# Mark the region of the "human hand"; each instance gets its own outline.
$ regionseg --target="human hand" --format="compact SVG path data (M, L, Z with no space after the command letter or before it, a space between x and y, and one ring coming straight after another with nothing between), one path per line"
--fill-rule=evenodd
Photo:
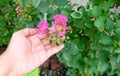
M36 34L36 30L34 29L26 28L28 29L24 29L19 31L15 33L14 33L12 37L9 45L7 49L3 55L0 57L2 58L6 60L6 61L9 60L10 60L10 63L8 64L12 64L12 67L10 67L14 69L14 72L16 72L16 74L21 76L33 70L38 67L46 61L49 57L58 52L65 46L63 45L57 46L53 45L46 40L47 39L41 38Z

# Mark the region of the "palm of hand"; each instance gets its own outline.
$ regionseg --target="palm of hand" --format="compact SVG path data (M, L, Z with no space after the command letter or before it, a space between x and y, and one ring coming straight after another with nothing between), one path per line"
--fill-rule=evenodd
M14 51L12 52L12 56L14 52L14 57L15 61L17 61L16 64L16 68L18 72L19 70L19 73L24 74L25 74L31 71L35 68L36 68L46 61L50 56L56 53L62 49L63 48L63 44L62 46L54 46L45 40L43 38L43 40L39 38L36 34L32 35L33 36L26 37L20 34L14 34L12 40L14 42L9 44L13 46L10 46L10 48L16 48L11 50ZM16 50L17 47L17 52Z

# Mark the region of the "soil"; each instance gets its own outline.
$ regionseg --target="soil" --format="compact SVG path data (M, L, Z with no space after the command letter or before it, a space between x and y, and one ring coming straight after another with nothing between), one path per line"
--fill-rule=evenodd
M44 75L41 74L40 76L67 76L65 75L67 70L64 65L64 64L61 63L56 56L57 55L54 55L47 60L41 67L43 70L41 73L44 72ZM52 72L52 74L49 73Z
M54 55L48 59L41 67L40 65L41 71L41 72L40 76L61 76L65 76L65 72L66 72L64 65L61 63L60 62L56 56L57 55ZM0 45L0 55L5 51L7 46L3 46L1 47ZM52 75L50 75L50 74L51 74Z

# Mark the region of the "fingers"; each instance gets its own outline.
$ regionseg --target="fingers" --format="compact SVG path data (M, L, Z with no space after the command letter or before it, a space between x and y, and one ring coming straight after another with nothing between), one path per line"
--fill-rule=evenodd
M50 44L50 41L46 39L42 39L44 40L41 40L43 45L46 46Z
M64 45L62 44L63 45L51 47L47 52L48 57L52 56L53 54L57 53L64 48Z
M17 32L25 36L26 37L36 34L36 30L31 28L26 28Z

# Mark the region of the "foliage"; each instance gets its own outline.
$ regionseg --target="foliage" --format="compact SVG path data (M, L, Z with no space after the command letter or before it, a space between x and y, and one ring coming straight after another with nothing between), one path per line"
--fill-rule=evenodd
M38 68L29 73L24 76L40 76L40 69Z
M15 27L14 26L13 22L12 22L15 15L14 13L15 13L13 9L15 7L11 8L13 7L11 5L13 4L9 5L8 2L13 3L9 0L9 1L4 0L0 0L0 46L5 45L7 45L11 36L11 35L13 31L14 30L10 30ZM4 3L4 4L3 5L3 3Z
M80 6L76 4L72 4L69 0L22 0L15 0L15 4L10 0L8 2L4 0L0 0L0 8L3 7L0 11L0 38L0 45L4 45L8 44L10 36L14 31L27 27L32 27L30 28L36 27L39 21L43 20L45 17L49 23L49 25L52 20L52 17L56 14L62 14L67 16L68 18L68 24L72 29L72 34L68 33L67 34L65 44L65 48L58 54L57 55L60 61L64 63L68 68L68 70L67 75L72 76L97 76L106 73L110 76L111 75L116 74L120 75L120 32L120 9L119 11L120 4L119 0L89 0L86 7ZM18 5L22 8L22 12L16 12L15 10ZM77 9L74 8L77 6Z
M106 73L108 76L113 75L115 74L120 75L120 68L118 68L120 64L119 57L120 53L118 51L120 47L120 42L119 33L118 33L120 29L119 26L120 26L119 22L120 18L120 10L115 11L119 6L120 5L118 0L95 0L90 0L87 4L87 6L86 7L80 6L78 6L77 11L75 10L71 10L66 7L64 13L65 14L67 13L68 18L69 16L69 24L72 28L72 34L68 34L68 39L66 43L65 44L65 48L57 55L60 61L67 65L68 66L68 70L67 75L72 76L94 76L102 75ZM71 11L68 11L69 10Z

